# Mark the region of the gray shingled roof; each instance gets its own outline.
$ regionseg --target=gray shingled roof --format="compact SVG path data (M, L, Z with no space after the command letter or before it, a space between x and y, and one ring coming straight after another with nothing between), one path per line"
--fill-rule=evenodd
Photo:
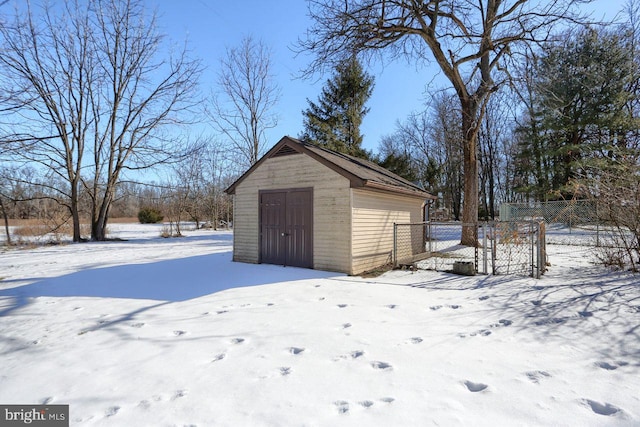
M230 194L234 193L237 185L258 166L267 159L288 153L292 150L296 152L306 154L322 163L333 170L349 179L353 188L361 187L384 191L399 193L417 197L434 199L434 197L416 185L405 179L372 162L359 158L341 153L285 136L255 164L233 184L225 191Z

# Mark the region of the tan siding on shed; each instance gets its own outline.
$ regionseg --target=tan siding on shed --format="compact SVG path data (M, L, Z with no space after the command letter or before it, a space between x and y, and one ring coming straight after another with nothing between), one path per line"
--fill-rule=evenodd
M419 222L423 220L423 214L424 200L385 193L358 189L352 189L353 218L352 239L352 274L357 274L392 261L393 241L393 231L394 223L400 223Z
M313 249L314 253L314 268L350 273L350 230L351 226L350 203L350 185L349 180L304 154L293 154L267 159L242 181L235 190L234 209L234 261L255 263L259 262L259 191L313 187L314 225Z

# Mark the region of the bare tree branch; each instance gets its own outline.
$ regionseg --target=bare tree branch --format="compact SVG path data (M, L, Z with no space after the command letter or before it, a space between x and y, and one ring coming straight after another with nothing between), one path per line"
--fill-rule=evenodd
M498 89L498 68L505 58L522 46L545 40L556 23L577 19L573 6L590 0L429 0L309 0L309 13L314 23L305 36L298 41L298 52L312 52L315 58L304 72L307 76L320 72L355 52L369 58L393 58L403 57L413 62L434 59L454 90L460 103L462 133L464 140L464 193L463 222L470 224L477 222L478 206L478 182L477 139L481 121L490 95ZM475 226L464 227L462 244L477 245Z
M218 91L212 95L211 107L208 113L216 129L227 137L233 149L238 152L247 166L254 164L263 153L266 147L266 130L277 126L277 115L272 112L280 96L280 90L273 80L270 50L261 42L249 36L243 39L239 46L227 49L226 56L221 60L217 83Z
M181 155L180 140L166 127L187 124L200 100L195 93L201 70L200 62L188 58L186 46L176 50L174 55L162 56L163 38L158 32L154 13L147 16L142 0L99 0L89 3L66 0L61 9L44 8L38 13L29 6L26 16L17 15L13 23L0 26L0 40L3 53L0 57L0 91L9 94L9 105L4 110L4 122L9 131L8 150L14 159L34 162L51 173L63 176L68 187L69 205L74 224L74 240L80 240L80 215L78 205L80 184L88 192L91 199L91 239L103 240L110 208L124 171L150 168Z

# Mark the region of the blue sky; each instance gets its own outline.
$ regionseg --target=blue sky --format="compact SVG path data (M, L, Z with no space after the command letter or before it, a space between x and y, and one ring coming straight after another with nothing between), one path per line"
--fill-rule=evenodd
M295 55L292 48L298 38L303 36L310 22L307 16L307 2L302 0L280 0L276 1L258 0L147 0L148 6L158 8L160 30L168 35L173 42L182 42L186 37L194 55L202 59L207 68L202 79L203 91L208 92L213 88L217 66L227 47L237 45L246 34L263 40L273 51L273 70L282 94L276 109L280 117L278 125L268 133L268 146L274 145L283 135L297 136L302 129L302 111L308 106L307 99L316 100L328 75L320 76L314 80L302 80L295 77L311 58L304 55ZM367 71L375 77L375 88L368 104L371 110L365 118L361 129L364 135L364 147L375 151L382 136L393 131L396 120L405 118L410 112L423 109L424 103L429 93L448 86L435 65L418 67L402 60L381 65ZM590 8L595 10L594 18L599 18L605 14L609 17L622 8L626 0L596 0Z

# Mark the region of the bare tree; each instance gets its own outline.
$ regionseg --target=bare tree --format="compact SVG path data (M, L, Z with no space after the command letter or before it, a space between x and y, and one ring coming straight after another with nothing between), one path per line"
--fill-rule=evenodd
M101 84L97 93L92 88L91 107L95 120L93 128L95 143L92 153L94 157L94 177L90 193L92 197L92 239L104 240L109 210L122 172L126 170L140 170L173 160L186 154L172 135L165 132L167 127L186 123L185 114L199 102L195 92L201 69L198 61L189 59L184 46L167 59L159 57L162 38L158 33L154 14L148 20L144 13L142 0L103 0L97 19L96 51L100 54Z
M230 219L230 206L232 205L230 196L224 193L224 189L230 185L242 174L243 170L238 164L234 162L233 156L218 143L215 141L211 141L204 151L203 160L203 177L205 181L205 191L204 198L206 206L205 210L210 220L212 228L217 229L222 219L225 218L225 222L228 229Z
M61 9L46 7L38 14L28 5L27 14L17 14L13 23L0 26L0 35L3 53L0 57L1 89L11 95L5 122L11 130L13 161L38 165L47 174L61 178L68 188L54 188L69 211L73 221L73 241L81 241L79 197L82 188L90 195L91 239L104 241L109 212L118 185L125 171L148 168L175 158L182 150L165 130L166 126L184 123L181 113L190 108L196 99L193 95L200 71L199 63L188 59L185 47L167 59L159 57L163 37L158 34L154 14L146 16L142 0L100 0L93 2L66 0Z
M76 4L74 9L67 3L64 17L57 21L49 8L44 9L38 22L28 2L26 16L17 15L14 22L4 24L0 29L3 53L0 57L3 91L12 95L5 101L11 114L7 117L10 136L9 150L21 162L41 165L49 170L51 179L60 178L66 183L66 188L56 188L61 197L59 201L66 206L73 220L73 241L80 241L79 188L85 141L84 137L89 121L86 105L87 91L85 84L90 82L93 76L83 74L92 68L92 55L88 48L89 43L88 20L81 17L88 14ZM80 79L83 84L82 88L75 87Z
M238 46L227 49L226 56L221 59L217 82L218 91L214 93L209 114L215 128L228 138L233 148L248 166L254 164L264 152L266 144L265 131L277 125L277 116L271 111L279 99L280 91L272 77L271 52L266 45L250 36L246 36Z
M464 154L464 194L463 223L476 223L478 214L478 181L477 138L484 109L491 94L497 90L501 82L497 75L498 69L519 44L545 40L553 24L569 17L574 4L585 3L590 0L549 0L545 1L513 0L310 0L310 14L314 23L307 33L307 38L298 42L301 49L315 53L315 58L309 68L309 72L319 71L354 52L404 57L417 61L433 58L454 89L460 104ZM477 245L476 227L468 226L463 229L462 244Z
M12 244L9 225L8 210L9 209L5 207L5 203L3 201L4 196L0 193L0 210L2 214L4 225L7 245L9 246Z
M481 123L478 138L479 155L480 209L485 219L495 219L497 214L496 208L501 198L505 202L504 195L506 191L505 185L507 181L506 175L508 151L513 131L513 121L509 119L510 115L510 99L502 91L491 98L487 104L485 113Z
M454 219L459 221L462 212L464 183L464 152L463 148L464 140L460 126L460 111L457 107L455 98L451 93L441 92L433 98L431 105L430 139L433 145L432 151L437 155L439 165L442 172L442 189L445 207L450 208Z

